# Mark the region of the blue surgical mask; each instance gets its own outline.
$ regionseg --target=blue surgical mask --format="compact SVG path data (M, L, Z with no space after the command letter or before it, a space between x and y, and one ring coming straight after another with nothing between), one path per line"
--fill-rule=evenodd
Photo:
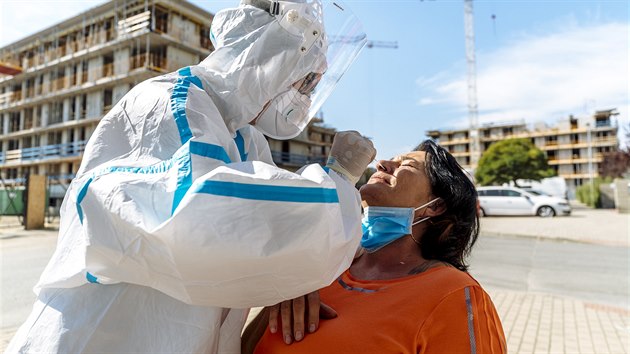
M415 211L427 207L441 198L436 198L418 208L380 207L378 206L365 208L362 223L363 235L361 241L361 246L366 249L369 253L374 252L405 235L411 234L413 226L429 219L431 217L426 217L414 222L414 215Z

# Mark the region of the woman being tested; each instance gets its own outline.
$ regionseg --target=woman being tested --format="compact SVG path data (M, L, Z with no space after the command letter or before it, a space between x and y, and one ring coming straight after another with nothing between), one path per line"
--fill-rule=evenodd
M147 353L240 352L240 333L249 307L272 304L316 290L332 282L350 263L360 238L360 205L354 184L376 153L370 141L355 132L338 133L326 169L314 163L294 173L275 167L264 135L284 140L299 135L365 43L365 35L360 32L334 32L335 20L350 29L358 29L346 7L336 3L326 7L319 1L251 1L217 13L210 29L215 50L199 64L139 83L104 117L90 139L79 170L64 199L58 245L36 288L37 298L31 314L10 343L6 353L81 353L90 352Z
M255 353L480 353L505 353L507 348L501 323L491 299L478 282L466 271L468 267L465 260L478 236L477 198L474 186L451 155L432 141L425 141L416 150L388 161L379 161L377 171L360 191L364 208L362 245L364 251L334 283L320 291L322 301L336 310L339 317L321 322L316 333L308 335L289 346L293 334L291 319L284 316L276 333L266 330L256 348ZM246 332L244 347L251 348L247 344L256 341L256 324L265 324L267 309ZM271 328L278 325L274 316L270 322Z

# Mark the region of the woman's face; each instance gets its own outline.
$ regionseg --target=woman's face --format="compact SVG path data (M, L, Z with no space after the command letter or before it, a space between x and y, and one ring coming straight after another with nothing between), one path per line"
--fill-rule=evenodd
M429 180L425 170L425 163L426 153L423 151L414 151L403 155L398 156L391 160L380 160L377 165L377 170L360 190L363 206L417 207L433 199Z

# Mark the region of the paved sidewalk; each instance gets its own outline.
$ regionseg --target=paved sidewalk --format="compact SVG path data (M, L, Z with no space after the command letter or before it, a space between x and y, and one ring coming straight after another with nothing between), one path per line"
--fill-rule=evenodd
M491 296L501 318L508 344L508 353L595 353L599 354L608 353L613 354L630 352L630 311L619 308L589 303L579 300L554 295L518 292L494 289L486 289Z
M630 247L630 214L621 214L613 209L591 209L579 204L572 202L573 211L571 216L559 216L551 218L545 218L530 216L491 216L481 218L481 234L496 236L518 236L525 237L546 238L579 242L603 244L605 245Z

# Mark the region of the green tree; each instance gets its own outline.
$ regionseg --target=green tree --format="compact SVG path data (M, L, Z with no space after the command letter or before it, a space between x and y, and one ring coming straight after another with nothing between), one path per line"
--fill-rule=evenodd
M493 144L484 152L479 161L478 166L475 172L475 177L478 183L482 185L500 185L504 183L513 182L518 186L517 179L539 180L543 178L550 177L554 175L553 169L549 168L545 153L539 149L529 139L507 139Z

